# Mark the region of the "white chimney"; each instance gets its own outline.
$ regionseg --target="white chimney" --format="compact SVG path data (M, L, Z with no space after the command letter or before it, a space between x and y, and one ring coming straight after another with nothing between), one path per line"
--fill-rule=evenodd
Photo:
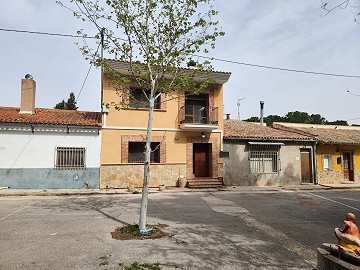
M21 98L20 113L34 114L35 112L35 101L36 87L36 83L33 79L33 78L30 74L26 74L25 79L22 79L21 86Z
M264 101L260 101L260 125L264 125L263 119L264 121L263 117L264 119L263 115L264 107Z

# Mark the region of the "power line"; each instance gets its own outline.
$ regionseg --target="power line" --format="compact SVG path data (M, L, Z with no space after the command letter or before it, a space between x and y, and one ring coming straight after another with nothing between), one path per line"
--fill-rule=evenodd
M302 70L293 69L270 66L248 63L236 61L217 58L212 57L208 56L204 56L200 55L192 54L192 56L201 58L206 59L218 61L228 63L234 64L254 67L275 70L299 73L315 75L330 76L336 77L355 78L359 78L360 80L360 75L352 75L340 74L330 73L318 72ZM59 36L63 37L82 38L90 38L94 39L98 37L92 36L87 36L75 35L63 34L43 32L32 31L12 29L6 29L0 28L0 31L13 32L21 33L36 34L42 35Z
M355 94L351 92L348 90L347 89L347 93L349 93L351 95L356 96L360 96L359 94Z
M290 72L294 72L301 73L317 75L332 76L338 77L355 78L360 78L360 76L356 75L352 75L338 74L331 73L315 72L311 71L299 70L284 68L269 66L254 64L241 62L229 60L227 60L211 57L204 56L198 55L193 54L193 56L201 58L207 59L224 62L234 64L249 66L255 67L262 68L277 70Z
M76 99L76 101L77 101L83 89L88 77L90 72L93 65L92 66L91 62L86 76L83 83L78 95ZM95 55L96 55L100 47L101 43L100 42L95 53Z
M0 28L0 31L11 32L22 33L35 34L42 35L57 36L64 37L81 38L89 38L94 39L97 37L93 36L88 36L74 35L68 34L50 33L46 32L30 31L24 30L10 29L6 29Z

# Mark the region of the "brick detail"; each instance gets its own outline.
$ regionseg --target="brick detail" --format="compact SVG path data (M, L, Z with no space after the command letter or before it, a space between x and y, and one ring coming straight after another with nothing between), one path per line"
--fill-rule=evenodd
M129 142L145 142L146 138L146 135L122 135L121 138L121 162L124 163L128 163ZM151 142L160 142L160 163L166 163L166 137L159 136L156 136L152 137Z
M218 178L219 174L218 161L218 139L212 138L187 137L186 154L187 163L186 172L186 178L189 179L193 179L196 177L193 173L193 143L210 143L212 147L211 146L212 151L211 156L212 156L211 161L211 177L214 178Z
M167 103L166 101L167 97L166 93L161 93L160 100L161 104L160 102L160 110L162 110L166 111L167 109Z

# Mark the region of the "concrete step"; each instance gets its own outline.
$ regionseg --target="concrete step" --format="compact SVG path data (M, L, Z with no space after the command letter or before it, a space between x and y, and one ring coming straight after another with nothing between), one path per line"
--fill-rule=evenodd
M224 184L220 180L211 178L206 178L202 179L194 179L188 180L187 186L190 188L213 188L220 187Z

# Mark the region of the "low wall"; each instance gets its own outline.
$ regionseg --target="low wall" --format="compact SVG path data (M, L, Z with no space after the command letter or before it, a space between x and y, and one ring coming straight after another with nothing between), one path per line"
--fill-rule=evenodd
M334 170L331 170L327 171L317 171L318 183L321 184L338 184L345 180L344 179L343 171Z
M74 169L72 170L58 170L50 168L20 168L16 169L0 169L0 187L8 187L16 189L78 189L82 187L85 182L88 184L89 188L99 188L99 168Z
M359 265L355 265L353 264L340 259L337 257L331 254L331 251L330 244L321 244L317 249L317 256L318 260L317 269L322 270L359 270L360 266Z
M134 187L142 187L143 181L143 174L144 164L120 164L118 165L102 165L100 169L100 188L126 188L130 185ZM166 186L177 186L178 179L179 175L186 175L186 164L150 164L150 178L149 187L157 187L161 184L164 184Z

